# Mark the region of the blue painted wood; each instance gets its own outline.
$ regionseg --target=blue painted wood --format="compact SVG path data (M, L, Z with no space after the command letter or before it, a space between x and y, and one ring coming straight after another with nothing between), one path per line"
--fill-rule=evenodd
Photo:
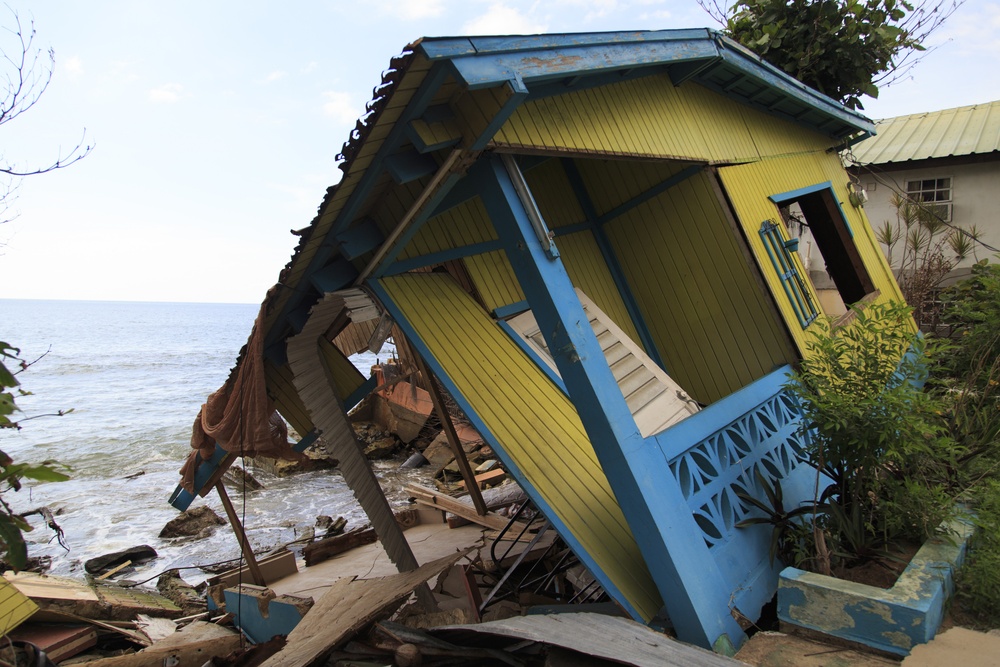
M708 648L741 645L746 636L730 614L729 606L732 590L728 590L681 493L660 451L644 446L644 442L561 262L545 253L534 232L509 174L497 156L489 157L496 181L482 192L485 205L507 249L508 257L535 315L600 462L652 574L680 639Z
M513 328L507 321L499 320L497 323L510 337L545 374L554 385L564 394L568 396L569 394L564 383L561 378L539 355L535 350L530 347L527 343Z
M454 380L447 374L441 364L431 353L419 334L389 295L376 280L368 280L366 284L391 314L398 326L402 328L407 339L414 347L465 414L471 424L500 459L508 472L525 491L544 515L548 518L567 545L610 595L621 604L624 610L634 619L641 620L642 616L629 604L620 590L599 566L592 556L578 541L533 484L530 478L526 476L504 450L503 445L483 421L475 407L460 391Z
M493 316L498 319L504 319L523 312L530 309L530 306L526 300L523 300L495 308L493 312Z
M511 94L498 113L490 120L485 128L471 145L470 150L475 151L483 150L520 104L527 98L528 90L523 81L520 72L515 71L504 84L510 88Z
M594 238L626 309L640 339L640 343L648 355L660 368L669 373L628 282L620 263L606 235L597 223L599 219L582 177L574 162L564 158L561 163L576 197L585 215L593 225Z
M241 594L237 588L223 590L227 612L234 614L233 623L255 644L263 643L279 635L288 635L304 617L297 606L274 598L267 602L266 612L261 609L257 597Z
M498 240L467 245L396 261L377 274L381 276L389 276L407 272L417 268L431 266L445 262L501 249L501 245Z
M372 392L377 385L374 375L367 380L356 390L344 400L345 411L349 411L362 401L366 396Z
M429 154L444 149L456 146L461 142L461 137L447 138L431 144L425 143L420 133L414 130L411 122L406 125L406 135L417 151L423 154Z
M797 199L804 195L811 194L826 189L832 189L832 184L829 180L824 182L789 191L772 195L768 197L773 203L780 204Z
M236 454L227 452L217 442L212 457L204 461L199 454L196 454L196 471L193 483L194 493L188 492L178 484L168 500L170 504L180 511L186 511L197 496L207 493L206 486L222 466L228 467L237 458ZM300 453L317 440L318 434L314 429L301 439L292 449Z
M368 168L358 176L358 182L338 216L328 235L334 237L351 225L381 174L384 160L397 151L406 137L406 127L410 121L424 113L452 69L443 63L433 65L399 119L389 132ZM295 291L285 304L277 320L278 324L267 332L265 346L273 343L281 336L285 334L280 322L302 302L304 294ZM310 261L304 274L308 276L317 271L326 264L335 251L335 244L323 244Z
M340 254L348 260L352 260L376 249L384 240L376 223L370 219L366 219L360 223L336 235L336 242L339 246Z
M432 156L413 150L405 150L385 158L385 164L386 170L397 184L404 184L432 174L437 170L437 163Z
M358 271L347 259L339 259L319 269L312 271L309 275L310 282L319 294L330 293L351 285L358 276Z
M594 222L589 219L587 221L559 227L552 230L556 237L569 235L580 232L591 231L594 229Z
M452 58L459 56L477 54L490 54L521 51L530 49L535 50L560 49L565 47L622 43L646 43L660 41L673 41L689 39L709 39L715 33L708 28L650 31L625 31L609 32L548 34L533 36L434 37L423 39L416 47L430 59Z
M431 196L422 209L414 218L403 232L397 239L391 250L385 254L378 266L373 270L372 274L375 278L384 275L412 239L426 222L435 214L435 210L454 186L462 180L462 175L451 172L444 180L436 192Z

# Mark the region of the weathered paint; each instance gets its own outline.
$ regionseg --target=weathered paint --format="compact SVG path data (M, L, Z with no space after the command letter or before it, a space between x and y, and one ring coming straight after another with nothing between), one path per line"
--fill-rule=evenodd
M502 458L509 469L540 504L544 512L600 581L638 619L650 621L663 604L632 534L604 474L573 404L487 315L450 277L442 274L408 274L381 279L385 302L412 343L418 348L476 428Z
M869 276L880 293L878 302L902 301L902 295L862 209L853 207L848 202L847 177L839 158L835 153L818 152L770 159L751 164L720 168L719 174L750 247L774 296L775 301L801 354L807 354L808 330L803 330L797 319L772 265L758 231L763 220L780 220L777 205L768 197L829 181L847 222L854 233L854 241ZM819 302L810 282L808 286L815 303Z
M953 574L964 558L967 542L975 529L971 522L959 520L945 526L945 535L928 540L916 554L892 588L883 589L790 568L782 570L778 595L778 614L782 621L899 655L907 655L914 646L931 640L940 626L947 601L954 591Z
M709 404L752 382L777 366L794 361L795 356L779 323L772 318L764 295L745 260L733 231L708 180L710 176L704 173L689 178L668 191L603 226L670 374L700 402ZM622 175L613 175L618 162L604 165L580 161L586 178L596 191L604 181L609 189ZM635 172L634 164L627 173Z
M807 149L826 149L835 142L817 132L774 118L693 83L675 87L666 75L646 77L526 102L519 107L493 139L497 146L630 156L642 156L723 163L754 161L766 157Z
M430 254L454 248L458 248L498 240L480 199L476 197L429 219L403 249L399 256L401 260Z

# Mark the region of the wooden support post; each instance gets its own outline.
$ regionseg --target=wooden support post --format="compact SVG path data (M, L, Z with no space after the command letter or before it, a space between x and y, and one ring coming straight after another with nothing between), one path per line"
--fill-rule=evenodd
M480 516L484 516L489 512L475 478L475 474L470 465L450 416L445 407L443 398L434 377L421 356L407 342L406 344L421 373L428 383L428 389L434 408L437 413L449 444L456 457L456 461L477 513Z
M222 481L220 479L215 486L231 524L239 542L242 553L246 561L254 583L259 586L266 586L265 581L246 536L243 526L238 517Z

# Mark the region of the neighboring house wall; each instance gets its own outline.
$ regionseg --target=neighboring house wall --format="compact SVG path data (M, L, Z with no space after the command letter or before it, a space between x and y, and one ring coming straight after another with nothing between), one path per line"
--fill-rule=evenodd
M895 222L897 213L891 203L893 191L906 193L908 181L951 178L952 224L967 230L975 224L980 233L979 238L991 247L1000 248L1000 221L997 210L1000 199L1000 159L968 163L950 159L922 161L918 167L883 165L863 168L858 171L858 178L868 196L868 201L864 207L869 219L877 231L886 221ZM956 268L968 267L981 258L994 260L994 252L978 244L973 253L960 262Z

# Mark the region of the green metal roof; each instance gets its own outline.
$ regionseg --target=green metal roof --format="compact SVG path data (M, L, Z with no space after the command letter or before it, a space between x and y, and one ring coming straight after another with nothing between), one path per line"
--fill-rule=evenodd
M1000 100L987 103L902 116L876 121L876 135L858 143L853 147L854 160L859 164L888 164L936 158L968 156L1000 152Z

